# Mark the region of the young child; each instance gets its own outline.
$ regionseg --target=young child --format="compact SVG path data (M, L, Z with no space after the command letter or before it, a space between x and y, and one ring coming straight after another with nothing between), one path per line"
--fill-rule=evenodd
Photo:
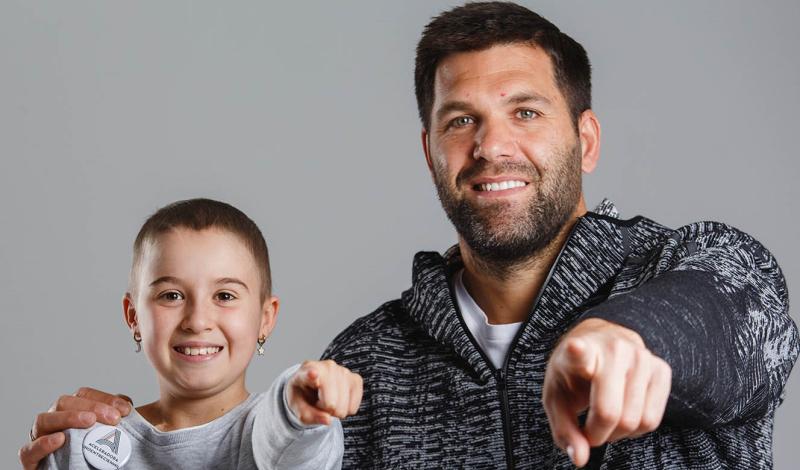
M362 393L361 377L330 361L307 361L280 374L267 392L251 395L245 388L245 370L254 353L263 354L262 346L275 325L279 302L272 294L267 244L255 223L239 210L227 204L204 198L177 202L160 209L146 221L135 240L129 287L123 299L124 318L139 351L143 350L157 373L160 392L158 401L138 407L115 427L102 425L67 431L67 443L43 463L46 469L124 468L129 469L209 469L340 468L343 451L342 429L338 419L357 413Z

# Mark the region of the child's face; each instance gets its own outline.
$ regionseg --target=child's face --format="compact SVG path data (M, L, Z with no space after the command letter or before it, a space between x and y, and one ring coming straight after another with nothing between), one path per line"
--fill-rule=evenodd
M257 339L271 331L279 302L273 297L261 302L261 281L256 264L249 250L234 234L216 229L201 230L175 229L158 237L156 241L144 249L138 275L135 298L125 297L126 320L131 328L138 327L145 352L158 373L162 391L185 397L204 397L226 392L244 391L244 372L257 346Z

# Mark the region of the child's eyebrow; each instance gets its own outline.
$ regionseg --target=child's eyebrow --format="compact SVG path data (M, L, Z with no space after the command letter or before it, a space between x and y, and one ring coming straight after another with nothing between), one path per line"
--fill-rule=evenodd
M156 286L156 285L164 283L170 283L179 284L180 282L178 278L171 276L162 276L150 283L150 287Z
M238 279L229 277L225 277L227 278L221 278L216 281L217 284L227 284L231 283L240 285L249 291L249 289L247 285L242 281Z

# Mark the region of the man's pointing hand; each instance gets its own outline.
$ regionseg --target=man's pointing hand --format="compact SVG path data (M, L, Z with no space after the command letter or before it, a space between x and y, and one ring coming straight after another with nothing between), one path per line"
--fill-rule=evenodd
M543 399L554 442L567 452L575 465L582 466L588 462L590 448L623 438L636 437L656 429L661 422L671 387L671 369L665 361L653 355L645 346L640 336L631 330L604 320L593 318L581 322L563 337L550 358L545 377ZM588 408L588 415L584 428L579 427L577 416Z

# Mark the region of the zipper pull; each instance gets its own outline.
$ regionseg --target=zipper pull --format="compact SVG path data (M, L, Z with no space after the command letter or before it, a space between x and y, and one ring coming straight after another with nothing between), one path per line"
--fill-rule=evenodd
M505 376L503 369L498 369L495 377L496 379L498 388L503 389L506 387Z

